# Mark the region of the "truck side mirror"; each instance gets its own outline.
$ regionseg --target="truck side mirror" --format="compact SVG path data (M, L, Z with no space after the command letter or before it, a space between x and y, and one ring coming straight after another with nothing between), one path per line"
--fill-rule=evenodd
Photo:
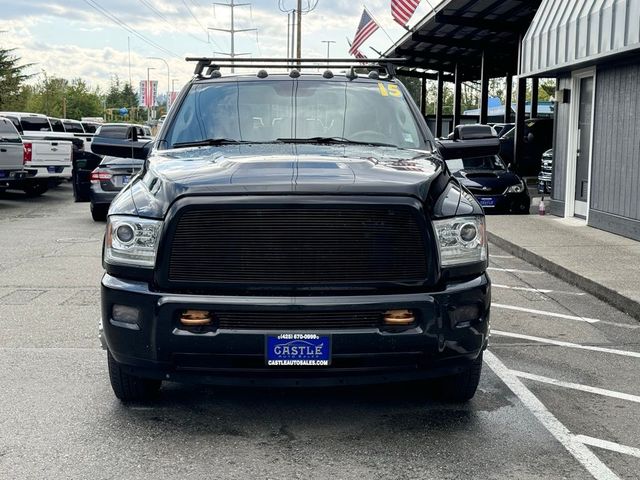
M93 139L91 146L92 152L101 155L125 158L132 158L145 160L149 155L153 142L148 140L133 141L132 139L126 139L98 136Z
M460 125L455 128L450 140L442 140L437 142L438 149L444 160L453 159L497 155L500 149L500 143L496 133L492 126L484 125Z

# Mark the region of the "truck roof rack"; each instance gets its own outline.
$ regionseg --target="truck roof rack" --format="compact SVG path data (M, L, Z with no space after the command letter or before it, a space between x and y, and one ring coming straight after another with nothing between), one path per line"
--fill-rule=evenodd
M187 62L197 62L194 73L197 77L203 77L205 72L207 76L223 68L245 68L260 69L269 68L298 69L304 68L349 69L352 74L355 69L384 70L390 78L395 77L396 67L407 61L405 58L379 58L367 59L341 58L335 59L305 58L301 59L293 58L236 58L232 60L228 58L204 57L186 57Z

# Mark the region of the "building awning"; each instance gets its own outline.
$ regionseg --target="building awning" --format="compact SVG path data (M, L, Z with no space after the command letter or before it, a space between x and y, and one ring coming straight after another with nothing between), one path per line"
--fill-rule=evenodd
M560 2L556 0L544 0L523 40L520 73L525 76L542 76L587 66L603 60L626 54L640 49L640 0L567 0Z
M402 56L408 59L407 67L448 72L454 72L457 63L463 80L476 80L480 78L480 68L484 50L487 61L487 73L494 78L517 73L519 40L529 26L542 0L444 0L384 54L390 57Z

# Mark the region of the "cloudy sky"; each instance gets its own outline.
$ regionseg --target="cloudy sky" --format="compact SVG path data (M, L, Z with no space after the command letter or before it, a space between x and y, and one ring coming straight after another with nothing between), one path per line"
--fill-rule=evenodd
M182 60L188 55L209 56L215 51L229 52L230 34L208 30L208 27L229 28L229 8L213 7L210 0L0 0L0 47L14 48L25 63L34 63L31 72L72 78L81 77L94 86L106 87L114 74L125 81L129 79L128 42L131 47L131 79L134 85L147 76L147 67L156 67L151 73L152 79L158 80L161 93L167 89L167 69L164 62L147 57L161 57L169 63L171 77L177 89L189 79L193 67ZM331 48L331 57L347 56L348 46L346 37L353 38L364 4L351 0L319 0L316 9L303 17L303 56L326 57L326 45L321 40L335 40ZM252 0L252 7L236 7L236 28L257 28L259 32L236 33L236 52L247 52L254 56L285 56L287 40L287 15L279 10L279 2L286 9L293 9L296 0ZM386 31L378 30L361 51L368 56L375 55L369 47L384 50L405 31L392 20L390 10L390 0L367 0L365 4ZM410 25L420 20L439 0L423 0ZM216 0L221 4L230 0Z

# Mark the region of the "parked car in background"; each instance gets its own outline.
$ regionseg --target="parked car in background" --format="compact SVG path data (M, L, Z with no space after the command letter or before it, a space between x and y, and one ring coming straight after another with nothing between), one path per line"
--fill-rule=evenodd
M543 153L552 147L553 139L553 119L549 118L535 118L526 121L523 137L524 146L521 158L514 159L515 127L503 134L500 139L501 146L500 151L500 156L507 165L511 165L512 170L524 177L528 176L533 177L537 176L541 168L541 158Z
M95 134L96 130L100 127L101 123L95 122L85 121L81 121L82 125L86 134L87 133Z
M552 182L553 160L553 150L549 149L543 154L542 159L542 163L541 170L538 177L538 193L545 194L551 194Z
M21 189L29 195L39 195L45 192L51 187L71 178L72 167L73 145L74 140L80 143L77 148L81 148L82 141L74 138L72 134L60 132L54 132L48 118L44 115L18 112L0 112L0 115L10 120L22 137L24 150L24 165L26 169L35 171L35 175L24 178L15 184L15 188Z
M51 117L48 118L53 132L66 132L62 119Z
M516 126L515 125L514 123L496 123L494 124L490 124L494 129L495 130L497 135L500 136L504 134Z
M75 133L84 134L85 132L81 122L77 121L78 120L63 119L62 122L64 126L66 132L72 133L77 134Z
M121 158L105 156L100 163L98 167L91 172L90 202L90 207L92 218L96 221L105 221L109 207L112 201L121 190L128 185L132 178L144 166L144 160L129 158Z
M447 166L454 177L475 196L487 213L506 213L529 214L531 200L525 182L515 173L509 170L498 155L494 155L480 157L446 160Z
M129 135L129 139L132 139L135 133L136 138L141 140L144 139L151 140L153 137L150 127L142 125L129 123L106 123L99 126L95 134L97 136L115 138L128 138L123 136L123 132Z
M24 153L24 149L22 140L18 132L12 122L8 119L0 117L0 189L6 188L10 186L16 181L20 180L27 175L23 165Z

